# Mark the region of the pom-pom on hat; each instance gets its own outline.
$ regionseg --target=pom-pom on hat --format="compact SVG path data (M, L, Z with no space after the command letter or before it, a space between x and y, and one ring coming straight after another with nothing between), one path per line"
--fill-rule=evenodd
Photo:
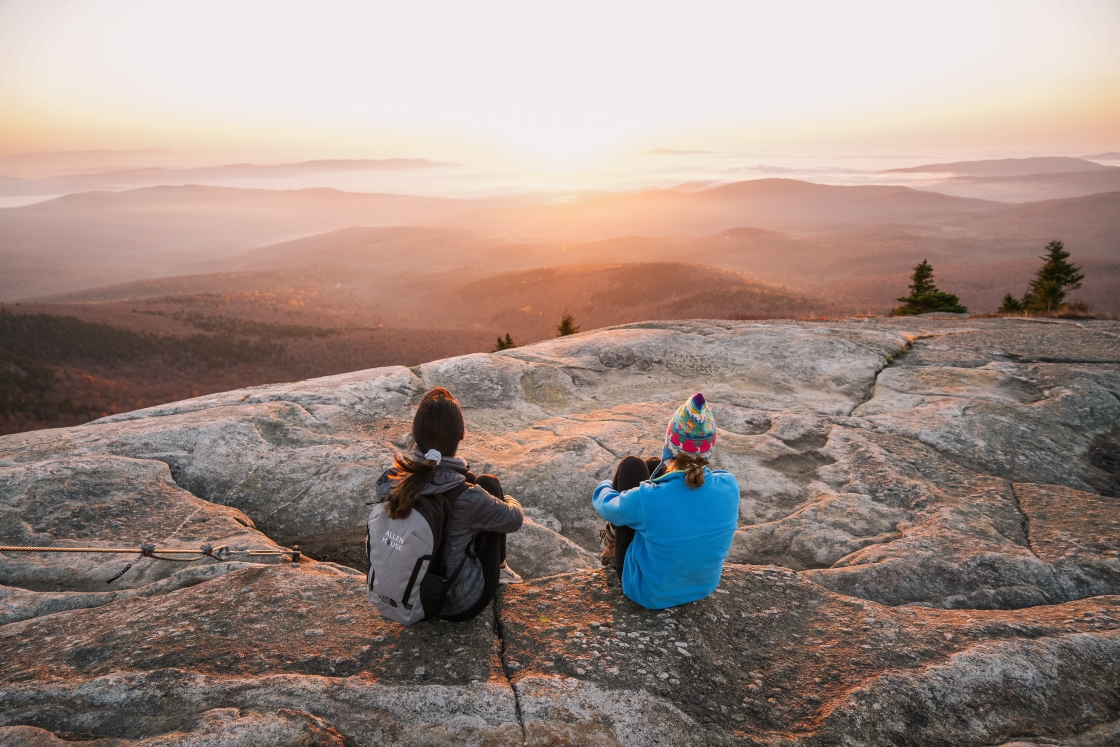
M665 459L680 455L689 455L705 459L709 457L716 442L716 425L711 411L702 393L696 393L677 410L670 422L666 434Z

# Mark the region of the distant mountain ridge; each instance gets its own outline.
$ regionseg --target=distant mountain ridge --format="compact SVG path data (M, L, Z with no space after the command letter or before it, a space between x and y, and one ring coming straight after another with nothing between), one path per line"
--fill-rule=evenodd
M316 271L324 276L316 287L332 295L372 276L376 292L407 306L416 286L441 273L459 275L464 282L486 275L558 265L664 261L696 262L799 289L823 300L846 299L850 307L864 309L895 297L912 265L927 257L943 278L956 266L971 289L963 294L986 306L1025 282L1029 272L1013 288L1001 286L1013 261L1033 263L1045 242L1060 237L1080 261L1117 262L1120 233L1120 190L1082 197L1017 204L954 197L902 187L821 185L791 180L756 180L696 191L652 190L638 193L588 196L570 203L532 204L503 199L461 200L342 192L328 189L284 191L202 187L161 187L114 193L87 193L0 212L0 301L28 300L148 278L227 271L284 273L287 286ZM1109 311L1115 299L1086 285L1087 300ZM1093 283L1114 282L1095 270ZM158 292L174 293L170 280Z
M88 176L110 178L131 176L142 177L148 175L189 177L210 176L232 176L236 177L294 175L343 171L385 170L450 167L457 164L432 161L420 158L392 158L388 159L332 159L276 164L258 164L242 163L205 167L173 169L153 167L95 174Z
M155 166L120 170L72 174L35 179L0 177L0 196L24 196L60 194L113 188L176 185L187 184L197 180L220 179L281 178L334 173L380 171L400 171L435 168L453 168L456 164L418 158L392 158L388 159L334 159L274 164L258 164L242 163L190 168L168 168Z
M1021 176L1035 174L1081 172L1101 170L1111 168L1082 158L1070 157L1029 157L928 164L905 168L890 169L881 173L950 173L967 176L996 177Z
M145 188L120 192L90 192L70 195L28 206L0 210L0 291L0 300L64 292L146 277L173 275L211 270L215 259L262 246L350 226L402 225L430 225L465 209L465 200L347 192L324 188L286 191L195 186ZM12 293L18 287L34 291ZM503 203L480 201L469 205Z
M149 148L129 151L111 150L48 151L12 154L0 156L0 173L21 178L32 179L78 173L82 174L160 165L167 166L182 163L185 155L164 149Z
M997 202L950 196L898 186L865 185L859 186L826 185L791 179L770 178L735 182L712 188L690 191L660 189L596 197L572 202L480 209L455 217L454 225L488 236L500 235L537 240L547 239L588 241L630 235L669 237L701 236L732 227L749 226L799 233L816 233L839 230L867 224L951 224L967 215L997 213L1008 206Z
M562 313L569 312L587 329L639 321L699 318L771 318L800 316L826 308L819 300L730 271L700 264L664 262L559 265L499 274L463 284L453 290L462 305L478 315L478 320L500 330L509 329L521 339L537 339L552 336Z
M645 155L709 155L713 153L712 151L700 150L683 150L661 147L663 148L655 148L644 152Z

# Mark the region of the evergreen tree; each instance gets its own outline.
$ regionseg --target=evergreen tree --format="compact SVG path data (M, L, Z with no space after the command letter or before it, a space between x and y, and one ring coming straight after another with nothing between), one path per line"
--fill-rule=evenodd
M903 305L894 309L892 313L897 316L913 315L932 312L967 313L967 308L961 305L956 295L939 291L933 280L933 269L926 259L914 268L909 288L911 292L907 297L897 298Z
M1024 311L1023 303L1014 297L1011 293L1007 293L1003 299L1002 304L997 313L1006 314L1018 314Z
M565 311L560 324L558 326L558 336L565 336L575 334L579 332L579 326L575 324L574 316Z
M496 347L493 352L496 352L509 349L516 347L508 331L503 339L500 335L497 339Z
M937 288L933 281L933 268L925 258L922 263L915 267L909 287L911 292L909 298L914 298L938 292ZM908 300L905 298L896 299L902 301Z
M1064 304L1066 291L1080 288L1084 275L1080 272L1080 268L1068 262L1070 253L1064 249L1063 242L1056 240L1050 242L1046 247L1047 254L1039 257L1045 261L1030 284L1030 289L1023 301L1024 308L1030 312L1047 312L1060 309Z

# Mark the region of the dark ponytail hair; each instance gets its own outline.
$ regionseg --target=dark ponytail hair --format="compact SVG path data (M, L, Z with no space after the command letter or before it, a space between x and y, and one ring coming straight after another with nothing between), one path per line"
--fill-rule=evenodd
M670 461L670 471L686 471L686 484L691 488L698 488L704 484L704 470L708 465L708 460L697 456L687 455L682 454L673 457Z
M427 392L419 403L413 422L409 445L424 453L434 448L444 457L454 456L464 433L465 423L459 404L446 388L436 387ZM409 454L397 453L394 460L394 469L389 476L393 482L389 497L385 500L388 516L393 519L407 518L425 486L431 481L437 465Z

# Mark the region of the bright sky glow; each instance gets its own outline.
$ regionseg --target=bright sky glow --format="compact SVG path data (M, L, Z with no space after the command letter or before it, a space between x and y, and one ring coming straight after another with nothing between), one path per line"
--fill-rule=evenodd
M0 6L0 155L39 150L152 147L237 155L244 159L418 156L439 159L528 159L555 164L661 146L704 149L764 147L853 148L959 147L1057 152L1120 148L1120 3L1113 0L996 0L761 2L391 2L189 0L5 0Z

